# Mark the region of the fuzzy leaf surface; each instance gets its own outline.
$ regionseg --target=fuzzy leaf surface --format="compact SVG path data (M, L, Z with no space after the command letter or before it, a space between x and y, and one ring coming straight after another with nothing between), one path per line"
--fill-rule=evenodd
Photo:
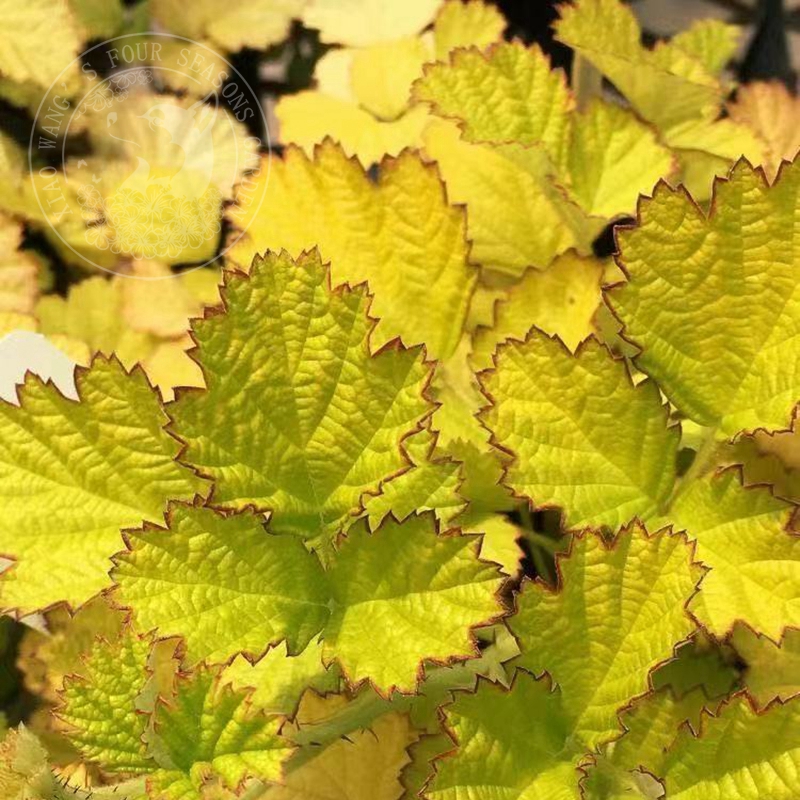
M666 689L639 699L619 717L625 729L624 736L608 744L588 770L584 788L586 800L622 800L663 796L663 786L654 775L662 773L667 751L678 737L682 726L689 725L697 731L704 706L708 704L708 698L699 688L679 698Z
M483 421L494 434L494 442L514 456L503 481L517 493L528 497L536 506L557 505L564 509L567 527L608 525L615 528L638 516L644 518L655 513L673 486L678 438L676 432L667 428L666 413L654 382L645 382L635 387L623 362L614 359L605 348L592 338L574 356L557 340L534 331L524 344L513 340L500 349L496 368L484 374L483 386L493 404L482 412Z
M0 551L17 559L3 580L3 606L29 611L65 601L76 607L107 586L111 555L123 548L119 529L162 520L167 498L192 498L196 493L207 492L207 484L175 461L180 445L163 430L167 420L157 396L140 370L128 375L118 362L96 359L91 369L81 372L76 379L80 402L66 399L51 385L43 385L32 377L20 391L22 407L0 403L0 474L3 488L0 509Z
M697 541L696 558L711 569L703 579L702 590L693 601L692 611L715 635L724 636L738 619L777 640L786 625L800 625L800 539L790 528L792 506L774 497L766 488L743 488L735 470L727 470L718 475L708 475L692 483L675 501L661 522L671 522L674 530L686 530L689 538Z
M529 266L544 268L558 255L571 248L588 251L593 237L603 226L602 220L592 219L554 183L555 168L542 146L523 145L515 141L473 143L463 138L456 124L450 121L436 120L426 130L424 136L426 151L437 163L447 187L448 198L453 203L465 204L468 209L468 234L473 243L471 257L486 269L519 278ZM541 224L532 228L530 222L535 217ZM498 217L497 208L507 210Z
M211 776L219 779L230 789L236 790L247 776L269 781L278 780L282 773L282 764L293 753L290 743L278 735L281 720L252 711L246 695L218 685L216 673L210 670L200 670L180 683L171 705L160 704L154 713L158 738L153 747L153 754L160 767L150 778L157 797L169 800L201 800L203 783Z
M410 516L403 524L388 518L377 532L369 533L365 522L353 527L341 547L329 576L333 601L331 618L323 634L326 656L338 658L350 682L356 683L368 678L383 689L395 686L404 691L413 690L420 676L420 664L425 659L441 660L478 656L471 632L472 627L487 623L504 612L497 594L503 580L495 565L478 561L477 556L479 541L475 536L439 535L432 514Z
M743 429L786 427L797 399L799 382L797 352L800 347L800 293L797 266L800 254L794 232L799 220L800 164L787 168L774 186L767 186L762 175L743 162L734 169L729 181L716 184L713 210L708 217L682 192L660 186L653 199L641 203L639 226L620 235L621 260L631 279L612 294L612 302L626 327L626 335L644 348L637 365L654 378L677 408L702 425L717 427L727 437Z
M699 738L684 728L666 756L660 777L669 800L760 800L765 797L774 800L790 800L800 792L800 704L793 702L776 706L764 714L756 713L744 697L738 696L715 717L704 718Z
M561 561L563 588L557 593L529 583L521 594L519 612L510 623L522 651L517 672L509 690L502 690L479 681L476 692L458 693L453 704L445 707L445 717L459 748L436 762L436 774L426 794L435 800L493 800L500 797L512 800L573 800L578 794L582 756L621 734L617 713L636 696L648 690L647 671L670 656L673 646L693 628L683 606L692 593L698 576L684 539L662 536L648 537L642 529L623 530L612 547L605 546L598 535L588 533L576 538L571 555ZM549 674L537 679L527 669L542 673L546 667ZM664 603L662 589L671 600Z
M324 572L316 554L308 551L299 537L266 532L257 516L247 513L223 516L210 509L176 504L170 511L170 528L129 532L130 551L119 555L113 577L120 587L118 601L133 608L137 625L143 630L157 629L160 636L184 636L188 661L193 664L204 659L222 663L241 651L257 658L268 645L286 640L288 654L300 653L316 635L322 634L324 663L337 661L353 684L368 679L385 692L395 686L411 692L420 678L423 660L463 659L478 655L471 629L490 623L505 611L497 594L503 580L495 565L477 559L478 537L439 534L432 514L410 517L401 524L390 518L372 534L364 520L351 528ZM258 705L267 700L256 684L253 702ZM224 679L242 686L240 674L233 682L227 672Z
M275 159L260 172L253 192L264 198L255 212L244 209L233 215L235 223L248 231L230 252L232 260L246 270L254 256L265 249L285 249L294 255L317 246L324 261L331 261L331 281L334 286L344 283L354 285L367 280L374 299L370 312L380 320L372 341L377 348L399 335L407 346L425 343L429 357L447 358L458 344L478 272L468 262L464 210L448 206L442 184L434 167L424 164L415 153L403 153L398 159L386 159L380 164L378 181L374 183L357 162L347 159L339 147L327 141L316 149L313 161L294 148L289 148L281 161Z
M517 142L524 145L541 143L556 165L563 161L574 102L560 70L552 70L548 59L538 47L526 48L518 43L501 43L484 52L476 48L455 51L451 55L449 64L440 63L427 66L424 76L414 85L415 98L430 105L435 115L462 120L466 140L474 142Z
M147 718L137 710L134 700L144 688L149 676L146 667L151 642L126 630L120 640L111 644L99 640L87 656L85 668L80 676L68 679L62 697L63 706L59 709L58 716L67 726L69 738L85 757L111 772L134 773L148 772L152 769L143 739L147 725Z
M286 639L291 652L300 652L324 624L328 614L326 580L317 556L307 551L300 537L267 533L260 519L251 513L223 516L210 509L175 504L170 510L168 531L160 528L128 532L130 551L119 555L113 577L120 586L119 603L132 606L140 630L158 629L161 636L181 635L186 638L188 660L193 663L206 659L221 662L242 651L259 656L268 645Z
M609 103L594 101L585 112L576 114L567 159L568 186L573 197L588 214L608 219L634 212L638 195L650 192L659 179L670 175L674 166L672 157L668 149L658 142L655 133L628 111Z
M221 683L229 683L237 690L253 689L250 699L252 706L268 713L287 714L293 713L303 692L309 688L320 693L335 691L339 682L339 670L334 667L326 668L322 660L323 646L319 641L314 640L298 655L289 655L285 642L271 648L255 664L239 653L221 674Z
M582 257L573 252L567 252L556 259L546 270L531 269L495 303L493 324L479 327L474 334L471 361L476 370L489 369L493 363L492 358L499 344L508 339L524 340L533 325L550 335L557 335L572 352L594 332L593 320L601 301L601 285L604 272L603 262L593 257Z
M256 259L249 277L229 273L223 293L227 312L194 323L194 334L199 347L197 358L205 373L208 391L185 393L171 408L175 432L188 443L184 459L216 480L214 503L239 509L249 504L272 511L272 530L328 540L359 507L363 494L377 491L380 482L408 466L400 441L414 430L433 407L424 396L428 371L419 351L393 346L372 357L369 345L374 323L369 317L370 302L364 287L330 290L328 273L315 253L294 261L285 254Z
M648 691L648 672L660 662L669 659L676 644L687 637L695 627L685 608L703 572L691 561L691 551L683 537L664 535L649 536L639 526L621 532L609 547L597 535L585 534L575 538L570 555L559 560L562 588L555 593L528 582L518 601L518 613L510 622L511 631L517 636L522 653L519 663L537 675L547 671L563 693L562 711L578 739L591 749L619 732L617 714L631 699Z

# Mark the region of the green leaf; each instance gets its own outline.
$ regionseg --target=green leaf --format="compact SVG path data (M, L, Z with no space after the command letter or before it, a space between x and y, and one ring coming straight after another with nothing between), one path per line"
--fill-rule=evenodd
M792 507L774 497L764 488L742 488L737 470L729 469L717 475L711 474L692 482L677 496L668 513L658 523L671 524L674 530L685 530L690 540L695 540L697 559L710 568L691 607L692 612L716 636L725 636L736 621L742 621L777 640L786 626L800 624L800 540L790 529Z
M625 731L625 735L605 746L589 767L583 787L586 800L629 800L633 798L663 798L663 786L653 775L662 772L667 751L677 738L682 727L690 724L693 730L699 730L701 715L709 699L699 688L679 698L667 690L657 691L636 701L619 716Z
M685 123L699 118L712 119L717 116L722 100L722 90L718 81L705 70L701 63L680 48L663 46L650 51L641 44L641 31L633 12L619 0L577 0L570 4L561 5L560 18L555 27L557 37L589 61L607 77L631 103L639 114L665 132L668 143L670 132Z
M514 456L505 476L505 483L517 493L528 497L537 506L558 505L564 509L566 527L607 525L615 528L637 516L644 518L655 513L673 488L678 440L677 430L667 428L667 413L654 382L647 381L634 386L624 362L614 359L602 345L590 338L574 357L559 341L534 331L524 343L511 341L499 349L495 369L484 374L482 384L493 405L481 412L483 421L494 435L494 442Z
M77 607L109 584L110 557L123 547L119 529L162 520L167 498L188 498L207 490L207 484L174 460L180 445L163 430L167 420L157 396L140 370L127 374L117 361L96 358L91 369L79 372L76 380L80 403L63 397L55 388L30 377L20 393L21 408L0 402L0 550L16 560L4 577L2 588L3 606L27 612L63 601Z
M330 290L329 277L317 254L304 256L296 263L286 255L269 254L255 261L250 276L227 272L223 292L226 311L193 323L198 357L206 378L207 391L184 393L171 408L175 433L188 444L182 458L215 480L214 504L229 508L255 507L272 511L271 529L327 543L359 508L366 493L376 493L381 483L409 466L401 446L402 439L416 429L433 408L424 395L429 372L419 349L407 350L395 344L371 357L369 348L374 324L369 317L370 299L364 287Z
M611 301L626 327L626 335L644 348L636 363L653 377L677 408L699 424L717 428L728 437L743 429L787 427L797 398L800 309L797 262L792 237L797 218L800 167L788 166L775 186L769 187L759 173L743 161L733 171L729 181L716 183L711 212L707 216L683 192L660 185L653 199L641 202L639 226L619 234L620 260L630 280L611 293Z
M529 583L521 593L519 613L509 621L523 653L517 661L526 668L518 670L508 692L478 681L476 693L458 693L454 704L445 708L445 718L459 749L436 762L436 774L425 795L435 800L494 800L501 797L510 800L546 797L553 800L575 800L589 751L623 734L617 715L637 696L649 691L648 671L671 655L673 646L694 627L684 607L695 586L699 572L691 561L691 551L683 539L661 535L650 537L639 527L621 533L610 547L598 535L588 533L576 538L570 557L560 560L563 585L558 593ZM526 669L549 674L536 681Z
M668 149L658 142L656 134L630 112L611 104L596 100L583 112L575 115L567 162L568 187L572 196L587 214L609 219L634 212L638 196L650 192L659 179L669 177L674 170L675 163Z
M720 452L720 459L724 465L741 465L743 473L743 481L745 485L765 484L771 487L776 496L794 503L800 502L800 429L794 416L791 429L770 432L760 429L749 435L740 435Z
M800 794L800 704L794 702L774 706L768 713L760 714L753 709L745 697L739 695L716 716L704 719L699 737L684 728L667 754L659 777L670 800L706 800L710 798L730 800L791 800Z
M507 339L524 340L533 325L550 335L557 335L572 352L594 331L594 317L601 303L601 287L604 271L603 262L593 257L582 257L573 252L567 252L557 258L545 270L529 269L518 283L512 285L504 296L497 300L494 306L493 324L478 327L474 335L471 362L477 370L493 366L493 356L499 344Z
M294 255L318 246L323 259L331 262L331 284L368 282L374 300L369 311L380 320L371 341L376 349L399 336L407 346L424 343L431 358L445 358L452 354L460 339L478 272L469 263L464 209L449 206L436 168L425 164L418 155L407 151L395 159L386 158L377 166L378 180L374 182L355 160L348 160L338 145L327 142L315 148L313 161L294 148L288 148L283 158L265 162L252 187L254 202L230 214L236 226L246 231L228 255L240 268L248 269L254 256L265 249L285 249Z
M221 672L221 683L230 683L235 690L254 689L250 694L250 702L254 708L270 713L291 714L295 712L301 696L308 687L319 693L335 691L339 682L339 670L334 666L326 668L322 659L323 644L313 639L301 654L289 656L285 642L271 648L257 661L253 663L240 654Z
M426 428L405 440L404 445L412 464L411 468L383 484L379 494L367 497L364 504L364 510L372 529L377 528L390 513L400 521L415 512L433 511L440 522L448 523L465 508L466 500L459 492L462 481L459 463L451 458L434 455L436 436L430 429Z
M157 738L152 747L152 755L161 766L149 779L158 796L173 800L200 800L202 784L210 777L219 778L229 789L237 789L248 776L268 781L278 780L282 773L282 765L294 750L288 741L278 735L282 720L251 711L247 694L234 692L230 687L219 687L217 672L203 669L184 679L178 684L176 696L170 705L162 703L157 706L155 714Z
M5 800L93 800L118 800L122 798L129 800L145 800L144 780L137 778L121 783L86 790L55 774L49 763L47 751L35 734L31 733L23 724L8 732L0 745L0 792Z
M451 121L436 120L427 128L424 136L426 152L436 160L445 182L450 203L466 204L468 211L468 234L473 243L471 257L486 269L519 278L529 266L544 268L559 254L572 247L590 253L591 240L602 230L604 220L590 217L555 184L556 169L543 146L524 145L516 141L474 143L464 139L457 125ZM532 229L531 218L539 219L540 223ZM502 208L504 212L498 220L498 210Z
M365 521L351 528L329 574L333 602L331 618L323 635L326 658L337 657L352 684L369 678L384 692L395 686L402 691L413 690L422 674L421 663L425 659L441 661L474 657L479 655L471 632L475 626L488 624L504 613L498 592L504 580L495 566L478 560L479 539L455 534L439 534L432 514L409 517L403 524L388 518L377 532L369 534Z
M500 43L483 52L477 48L458 50L451 53L449 62L426 65L424 76L414 86L415 99L429 104L436 115L462 120L466 140L474 142L515 142L525 145L541 143L555 164L563 164L574 102L561 70L551 70L550 62L538 47L527 48L519 43Z
M764 708L777 698L784 702L800 693L800 631L794 628L787 628L777 643L766 636L755 633L748 627L740 624L735 626L731 638L731 643L740 657L746 665L743 677L744 685L759 707Z
M110 643L99 640L87 655L84 669L79 676L68 678L61 696L63 704L58 710L58 716L66 725L70 742L76 746L83 756L110 772L137 773L147 772L152 768L143 739L147 726L147 719L136 706L136 698L144 690L149 677L146 667L152 641L126 630L117 642Z
M741 36L741 28L713 19L702 19L694 22L688 29L678 32L670 41L670 48L677 48L698 61L710 75L718 76L736 54Z
M514 507L508 491L499 485L500 467L492 454L459 440L448 443L447 448L437 449L437 436L427 429L406 439L405 446L414 465L411 469L383 484L381 493L367 498L364 510L373 530L390 514L401 520L416 512L433 511L440 523L460 527L464 533L482 534L481 558L499 564L508 575L516 574L522 553L516 541L521 534L514 523L501 513Z
M628 702L649 690L648 673L660 662L670 659L674 647L694 630L695 624L685 609L703 573L692 561L692 553L684 537L664 535L649 536L638 526L621 532L609 546L593 533L575 537L569 557L558 559L562 588L554 593L538 584L528 583L518 599L518 614L510 620L510 628L518 639L522 653L519 663L535 674L547 671L562 691L561 713L573 734L589 750L619 734L618 713Z
M158 629L160 636L182 635L186 640L188 660L193 663L206 659L221 662L242 651L258 656L270 645L286 640L290 653L300 652L322 628L328 615L328 587L319 561L296 536L267 533L260 518L250 512L225 516L212 509L175 504L170 507L167 530L156 528L127 532L130 551L119 555L113 577L120 586L119 603L132 606L140 630Z
M176 504L170 508L169 530L155 529L129 532L130 552L118 555L114 578L120 585L119 603L132 606L137 624L143 630L157 629L161 636L184 636L190 663L206 659L221 662L242 651L258 656L269 645L286 639L288 653L301 652L316 634L322 633L325 662L338 661L353 684L368 679L387 692L395 685L408 692L416 686L422 660L464 659L478 655L471 632L475 626L487 624L504 612L497 593L503 581L495 566L477 560L478 538L439 534L432 515L414 516L402 524L388 518L379 530L369 534L365 520L352 527L325 574L316 555L307 551L299 537L266 533L258 517L248 513L223 516L211 509Z
M708 700L718 700L730 694L739 682L739 671L735 662L735 653L730 646L721 644L703 632L698 632L689 640L675 649L675 658L652 672L651 681L654 689L659 690L664 687L669 687L675 697L682 698L699 688Z
M552 800L576 800L579 774L575 766L581 750L570 738L569 724L562 708L562 693L554 690L546 678L538 680L525 671L518 671L510 691L479 681L476 693L460 693L455 703L446 708L445 716L459 749L436 763L437 772L424 795L431 800L460 800L467 797L471 800L526 800L536 798Z
M423 796L423 790L435 774L432 762L437 758L452 750L453 742L450 736L443 733L425 734L415 743L408 750L410 761L403 769L401 775L401 782L406 791L405 797L412 797Z

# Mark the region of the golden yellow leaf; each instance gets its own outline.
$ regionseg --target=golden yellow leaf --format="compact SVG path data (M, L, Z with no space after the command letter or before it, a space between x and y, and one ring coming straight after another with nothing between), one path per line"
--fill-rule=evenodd
M800 100L789 93L785 86L779 82L769 83L757 82L740 87L737 93L736 101L728 105L728 112L733 120L747 127L764 142L765 148L763 164L770 178L774 177L782 160L792 161L800 148Z
M316 148L313 161L295 148L288 148L282 160L274 159L255 179L253 193L259 200L232 212L233 221L245 233L228 253L232 262L247 270L256 254L284 248L294 256L318 246L322 259L331 262L332 284L368 282L374 298L370 311L380 320L371 341L376 349L399 335L407 346L425 342L430 357L447 358L459 343L477 273L468 263L464 211L448 205L436 168L423 163L415 153L403 153L399 158L382 160L375 183L354 160L347 159L341 148L328 142Z
M424 108L416 107L392 121L378 120L371 114L351 102L315 91L306 91L284 97L277 106L276 112L280 125L281 141L299 144L310 156L313 152L315 145L327 138L337 141L348 156L357 156L360 162L366 167L378 162L384 155L397 156L403 149L417 145L429 118Z
M353 91L361 106L379 119L390 120L397 118L407 107L412 83L421 73L423 64L428 60L428 48L424 40L418 37L409 37L356 50L353 55L350 74Z
M557 334L572 352L594 331L593 319L601 300L601 287L605 265L597 258L580 256L572 250L558 257L546 270L529 269L520 281L509 289L505 297L496 302L493 325L478 328L474 336L472 363L476 370L492 367L492 357L498 345L509 338L524 339L533 325L550 334Z
M393 712L380 716L369 729L357 731L325 748L317 755L293 770L290 761L283 785L272 788L263 795L263 800L398 800L403 790L399 780L400 771L411 761L406 749L419 738L419 733L412 726L408 715Z
M305 26L319 30L321 42L363 46L417 34L433 21L441 0L406 0L397 3L384 0L309 0L303 15Z
M153 0L150 5L152 15L169 32L194 40L206 41L228 51L236 51L246 47L262 50L284 39L288 34L292 20L301 16L306 0L232 0L221 9L217 0L194 0L189 10L181 0Z
M495 6L476 0L446 0L438 12L434 25L435 53L437 59L445 60L450 52L458 48L472 46L483 47L501 39L507 23L503 16Z
M0 213L0 312L11 312L24 315L32 312L39 292L38 283L39 266L35 256L30 253L18 250L22 237L22 228L20 224Z
M420 77L425 63L445 56L452 48L488 44L499 39L505 23L498 11L477 0L464 4L457 0L450 0L441 7L432 32L419 36L397 33L391 38L352 47L331 50L320 59L315 70L316 90L285 97L278 104L276 112L281 125L281 139L301 145L310 153L312 146L328 136L341 143L347 155L356 155L365 166L377 162L384 154L396 155L405 147L420 146L422 131L429 117L423 107L409 108L411 88L415 80Z
M468 206L468 234L473 243L471 258L486 269L518 277L530 266L544 268L559 254L573 247L588 253L593 238L604 226L604 220L590 217L554 183L555 168L542 146L515 143L474 143L465 140L455 122L436 119L424 134L426 153L436 161L447 186L448 200Z

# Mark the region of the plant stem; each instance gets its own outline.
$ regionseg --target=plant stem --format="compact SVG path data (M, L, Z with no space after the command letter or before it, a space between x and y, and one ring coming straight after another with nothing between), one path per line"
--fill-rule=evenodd
M701 477L717 462L721 444L717 439L718 428L710 427L703 438L692 462L685 474L678 480L666 502L659 511L661 515L665 515L674 504L697 479Z
M576 99L577 106L579 111L585 111L592 100L600 95L602 91L602 75L592 64L579 54L574 52L571 74L571 83Z

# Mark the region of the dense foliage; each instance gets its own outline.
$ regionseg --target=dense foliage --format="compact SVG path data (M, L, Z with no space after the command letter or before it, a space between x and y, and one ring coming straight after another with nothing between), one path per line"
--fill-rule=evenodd
M725 69L738 45L737 29L710 20L647 48L634 16L619 0L577 0L563 6L555 35L575 52L570 82L537 48L503 40L504 19L482 0L408 3L243 0L221 16L217 4L152 0L150 12L162 25L228 53L280 41L295 16L332 46L316 65L315 88L282 98L277 107L285 150L269 157L233 125L219 140L241 157L241 183L220 187L214 230L159 260L130 242L125 227L84 214L63 228L33 203L26 156L10 138L0 139L0 331L36 330L78 364L75 379L30 375L0 412L0 550L9 561L0 581L0 606L28 626L15 652L33 706L13 720L0 745L0 795L11 800L162 799L487 800L792 799L800 792L800 542L793 527L800 461L793 414L800 395L800 164L781 163L800 148L798 101L776 84L733 85ZM76 38L60 60L24 60L41 42L22 38L13 59L0 48L1 91L20 106L38 102L81 42L118 32L120 23L87 16L94 3L58 4ZM80 134L102 172L97 203L114 196L133 152L105 152L90 113ZM53 293L42 252L19 245L22 234L48 240L72 271L67 292ZM20 29L41 37L48 1L13 7ZM141 97L176 105L197 102L186 87L146 86ZM223 268L184 269L215 251L223 228L230 241ZM106 259L115 276L93 274L80 256ZM614 258L597 245L618 222ZM259 203L237 202L243 184ZM159 286L133 277L174 276Z

